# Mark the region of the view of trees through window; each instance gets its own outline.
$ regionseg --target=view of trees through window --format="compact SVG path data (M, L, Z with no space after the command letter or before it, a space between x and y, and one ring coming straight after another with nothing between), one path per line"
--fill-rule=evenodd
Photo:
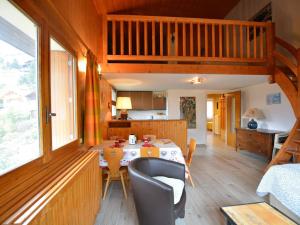
M40 156L39 131L38 89L37 68L37 29L34 23L26 17L7 1L2 1L0 5L0 17L6 29L0 31L0 111L0 175L28 162ZM9 13L9 17L2 14ZM10 37L14 34L14 38ZM3 10L4 6L6 11Z

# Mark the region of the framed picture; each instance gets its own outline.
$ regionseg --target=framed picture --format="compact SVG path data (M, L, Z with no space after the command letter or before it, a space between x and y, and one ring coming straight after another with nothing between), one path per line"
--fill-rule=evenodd
M195 129L196 127L196 97L180 97L180 119L183 119L187 120L188 128L191 129Z
M267 101L267 105L277 104L281 104L281 93L279 92L280 93L269 94L267 95L267 99L266 99Z

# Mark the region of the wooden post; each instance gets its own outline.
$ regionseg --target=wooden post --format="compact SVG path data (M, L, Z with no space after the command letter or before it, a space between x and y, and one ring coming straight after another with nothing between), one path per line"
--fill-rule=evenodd
M201 57L201 27L200 29L201 25L202 24L198 23L197 35L198 49L198 57Z
M112 45L113 53L111 54L116 55L116 22L114 19L112 22Z
M108 37L107 30L108 23L107 18L106 16L103 16L103 63L107 63L107 53L108 55L107 44L108 44L107 41Z
M223 55L223 45L222 30L222 24L219 24L219 57L222 57Z
M144 23L144 55L147 56L148 54L148 24L146 20Z
M139 56L140 54L140 26L139 21L136 21L136 55Z
M120 51L121 55L124 55L124 23L121 19L120 24Z
M270 80L271 83L274 83L274 76L275 66L275 62L273 54L275 47L275 28L274 23L270 22L269 22L267 26L266 34L267 48L267 62L269 74L271 75Z

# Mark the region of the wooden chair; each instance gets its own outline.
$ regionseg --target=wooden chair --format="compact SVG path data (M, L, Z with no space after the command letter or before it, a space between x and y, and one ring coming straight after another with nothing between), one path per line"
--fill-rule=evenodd
M141 157L154 157L158 158L160 157L160 153L159 148L155 147L143 147L140 149L140 153Z
M122 168L120 164L120 160L122 159L124 154L122 148L104 148L104 158L108 163L108 169L104 169L107 173L107 180L103 197L103 201L105 199L109 185L112 180L121 180L122 185L125 198L127 200L127 196L125 184L125 177L127 173L127 169L126 168Z
M152 140L150 141L155 141L156 139L156 135L145 134L147 135L143 135L143 139L145 138L149 138Z
M193 187L194 187L194 185L190 170L190 166L192 161L193 155L196 149L196 146L197 144L195 139L191 138L190 140L189 147L188 155L186 159L186 163L189 169L189 173L188 178L190 181Z

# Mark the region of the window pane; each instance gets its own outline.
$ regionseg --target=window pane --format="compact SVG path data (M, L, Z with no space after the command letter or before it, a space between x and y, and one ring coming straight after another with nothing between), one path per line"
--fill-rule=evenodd
M38 42L37 37L38 30L36 25L22 13L10 3L6 0L0 0L0 83L0 175L9 171L37 158L41 155L39 137L39 123L38 78L37 64L38 60L37 47Z
M67 51L58 43L53 39L50 40L51 58L51 113L55 113L56 115L52 117L52 149L55 150L77 139L76 116L76 104L75 93L76 93L74 61L74 57Z

